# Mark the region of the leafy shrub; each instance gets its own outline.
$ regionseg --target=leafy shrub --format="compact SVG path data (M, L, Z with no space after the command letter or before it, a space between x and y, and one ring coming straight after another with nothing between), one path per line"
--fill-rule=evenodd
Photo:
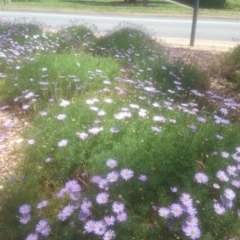
M199 6L202 8L215 8L219 9L220 8L224 8L226 1L227 0L199 0ZM179 2L184 3L189 5L194 6L195 2L195 0L176 0Z
M220 73L222 76L223 77L232 82L236 84L239 89L240 85L240 45L238 45L232 50L224 55L220 64Z

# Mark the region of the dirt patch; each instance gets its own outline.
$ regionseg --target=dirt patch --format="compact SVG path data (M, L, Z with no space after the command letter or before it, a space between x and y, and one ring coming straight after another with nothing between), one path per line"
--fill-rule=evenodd
M11 176L14 174L14 170L15 168L21 160L21 156L18 154L16 154L16 152L21 146L24 140L21 135L22 132L26 126L27 125L25 121L14 113L13 111L8 108L7 109L1 110L0 113L0 188L2 187L1 184L8 179L11 180Z

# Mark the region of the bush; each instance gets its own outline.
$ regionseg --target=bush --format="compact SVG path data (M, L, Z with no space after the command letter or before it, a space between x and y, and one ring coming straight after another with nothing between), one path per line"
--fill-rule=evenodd
M226 53L223 57L220 68L221 70L221 76L234 83L235 83L238 88L240 87L240 45L238 45L231 51Z
M199 2L200 8L224 8L224 6L226 2L226 0L200 0ZM179 2L188 4L192 6L194 6L195 2L195 0L176 0Z

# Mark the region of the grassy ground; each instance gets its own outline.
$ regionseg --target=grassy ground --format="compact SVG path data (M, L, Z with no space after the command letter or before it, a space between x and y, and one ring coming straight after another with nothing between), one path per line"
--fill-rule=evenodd
M14 153L22 157L21 163L14 172L5 182L1 182L0 197L0 239L7 240L37 239L68 240L82 239L87 240L99 239L110 240L116 235L116 240L166 240L181 239L224 240L239 235L240 182L239 175L240 135L240 121L233 115L238 106L232 99L224 98L208 91L208 80L206 74L193 66L185 65L180 61L168 61L168 49L152 40L146 29L129 24L117 28L100 38L94 37L93 32L89 27L76 25L62 29L55 33L44 31L42 27L33 24L13 23L2 21L0 27L0 71L1 75L0 104L1 110L19 108L13 115L23 118L29 123L22 135L24 139L21 150ZM3 129L14 127L14 118L9 118L2 125ZM238 48L234 57L233 64L238 64ZM0 136L1 141L7 141L2 132Z
M41 1L19 1L4 5L3 0L0 4L0 8L5 9L35 10L54 11L61 11L88 12L111 13L121 13L142 14L165 15L163 14L172 15L192 15L192 10L164 0L149 1L148 7L143 7L141 1L137 1L133 3L130 2L118 1L117 0L113 1L106 0L104 1L100 0L92 1L79 1L75 0L71 1L45 0ZM226 5L226 9L214 10L200 9L198 14L202 15L222 17L239 17L240 8L239 3L235 0L228 0Z

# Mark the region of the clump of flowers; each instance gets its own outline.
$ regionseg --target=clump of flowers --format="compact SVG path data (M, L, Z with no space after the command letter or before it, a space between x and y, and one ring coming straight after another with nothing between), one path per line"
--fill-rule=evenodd
M23 205L19 208L19 212L21 215L19 220L21 222L19 223L26 224L30 221L31 217L30 213L31 209L31 206L29 204L25 204Z
M83 197L82 188L78 181L72 180L66 182L65 186L57 192L56 197L65 201L71 200L69 201L71 202L64 206L57 216L58 219L62 222L70 218L73 214L77 214L79 221L83 223L84 233L89 233L93 234L97 237L100 236L104 240L110 240L115 238L116 234L113 229L116 224L126 222L128 218L127 209L123 201L115 200L109 191L112 186L116 186L118 181L129 181L134 178L134 171L127 168L125 168L119 171L112 170L103 177L96 175L91 178L92 187L97 186L97 191L96 196L91 199ZM28 235L26 239L29 240L37 240L39 236L47 237L50 233L51 229L46 219L41 219L36 225L35 232ZM21 224L27 224L30 220L30 216L31 206L27 204L20 206L19 211L21 215L20 220ZM117 160L111 158L106 161L106 166L112 169L116 168L118 164ZM46 199L37 204L37 209L41 211L41 210L49 205L49 203ZM143 182L147 181L147 176L143 175L139 175L138 180ZM97 210L103 207L105 209L101 218L99 220L99 213L102 212ZM98 213L97 219L93 219L96 217L96 209Z
M36 224L35 231L35 233L32 233L27 236L26 240L37 240L39 235L45 237L49 236L51 229L47 221L48 220L42 219ZM24 225L28 223L31 219L31 215L30 214L31 210L31 206L29 204L25 204L21 206L20 205L19 212L21 214L19 219L20 223L24 224ZM44 200L37 204L37 208L38 210L42 210L42 208L47 207L49 203L47 200Z
M186 193L182 193L182 194L179 199L179 202L171 204L169 208L165 207L161 207L158 209L158 213L160 217L165 219L167 221L167 225L170 229L174 228L174 219L178 219L181 221L182 229L183 233L188 237L191 239L196 239L200 238L201 234L201 232L198 226L199 221L197 217L197 212L196 208L194 208L193 204L193 200L190 194Z
M121 179L128 181L134 177L134 172L130 169L125 168L120 171L112 171L107 174L105 178L97 175L91 177L91 183L97 186L100 191L92 201L86 198L81 201L80 194L81 186L74 180L67 182L64 188L57 193L57 197L62 197L67 194L73 202L62 209L58 216L59 220L64 221L69 217L76 211L78 211L78 219L84 223L84 229L86 233L92 233L98 236L103 236L103 239L112 239L117 235L112 228L115 224L127 221L128 217L124 203L119 201L115 201L109 192L111 186ZM110 214L101 218L103 219L93 220L94 216L94 209L98 206L104 206L111 209L106 212L110 213ZM117 160L111 158L106 161L107 166L112 169L116 168L118 164ZM140 181L146 181L147 177L145 175L141 175L139 178ZM95 208L92 207L94 203L96 204ZM79 205L79 199L81 203Z

